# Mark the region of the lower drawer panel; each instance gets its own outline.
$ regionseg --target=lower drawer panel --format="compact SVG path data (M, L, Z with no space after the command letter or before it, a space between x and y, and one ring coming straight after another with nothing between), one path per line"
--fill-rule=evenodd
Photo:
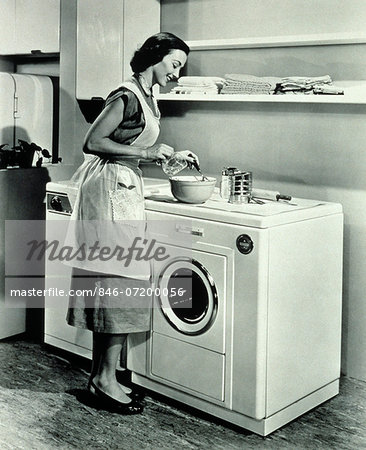
M152 374L157 377L161 378L175 384L179 389L205 395L220 401L224 401L224 372L225 356L221 354L154 332L152 336Z

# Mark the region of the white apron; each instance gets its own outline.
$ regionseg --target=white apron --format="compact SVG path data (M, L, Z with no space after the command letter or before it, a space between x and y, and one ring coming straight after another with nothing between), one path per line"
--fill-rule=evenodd
M146 260L136 261L135 257L129 258L128 249L135 240L141 248L145 232L145 220L143 182L138 164L138 159L106 159L93 155L85 155L85 160L71 179L80 187L74 204L65 244L75 249L79 249L84 243L88 249L96 243L101 247L119 250L112 258L105 257L99 258L75 258L65 263L76 268L137 279L150 279L150 263ZM156 117L144 98L138 86L132 81L127 81L121 85L132 91L138 99L141 105L145 121L145 126L142 133L129 145L143 147L150 147L156 142L160 129L159 122L160 116ZM121 254L121 248L126 250ZM127 257L122 262L121 257Z

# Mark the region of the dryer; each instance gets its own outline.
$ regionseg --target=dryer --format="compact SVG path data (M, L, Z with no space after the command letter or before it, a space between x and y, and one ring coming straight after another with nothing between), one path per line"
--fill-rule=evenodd
M219 303L219 299L231 298L226 278L230 269L230 254L225 249L214 245L208 246L195 245L193 250L166 245L167 252L170 256L169 260L157 263L154 268L156 276L155 288L158 294L155 298L151 344L151 373L158 378L195 392L214 401L224 402L225 386L225 344L230 332L227 328L226 316L228 312ZM166 349L162 355L161 348Z
M148 197L146 205L151 236L164 246L169 257L163 261L154 261L154 303L151 333L130 335L128 362L135 383L262 435L266 435L338 393L340 364L343 217L341 205L295 198L290 203L267 201L262 205L255 204L231 205L221 200L217 193L203 205L189 205L174 201L168 190L164 194Z

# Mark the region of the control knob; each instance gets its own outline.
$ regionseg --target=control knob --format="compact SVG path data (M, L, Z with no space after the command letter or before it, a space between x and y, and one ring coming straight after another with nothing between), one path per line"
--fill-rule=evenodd
M254 245L252 240L249 235L244 234L242 234L237 237L236 241L236 245L238 249L242 254L246 254L246 255L252 252Z

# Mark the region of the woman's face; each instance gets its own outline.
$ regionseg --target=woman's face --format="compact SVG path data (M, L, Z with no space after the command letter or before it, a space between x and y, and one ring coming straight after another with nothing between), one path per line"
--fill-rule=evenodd
M153 66L153 84L158 83L161 87L166 86L167 82L175 80L179 78L179 74L181 69L185 64L187 60L187 56L185 52L179 49L173 49L170 53L165 56L161 61Z

